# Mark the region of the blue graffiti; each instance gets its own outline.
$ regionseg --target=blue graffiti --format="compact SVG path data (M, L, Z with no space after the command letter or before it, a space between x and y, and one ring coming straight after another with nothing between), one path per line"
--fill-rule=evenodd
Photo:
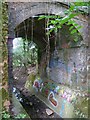
M50 60L50 62L49 67L52 68L53 68L57 66L58 66L58 61L53 58Z
M64 62L60 59L56 60L58 59L51 58L49 65L50 68L55 68L53 67L60 69L66 70L67 67L66 66Z
M63 113L64 113L66 100L64 100L62 104L60 112L60 116L63 117Z

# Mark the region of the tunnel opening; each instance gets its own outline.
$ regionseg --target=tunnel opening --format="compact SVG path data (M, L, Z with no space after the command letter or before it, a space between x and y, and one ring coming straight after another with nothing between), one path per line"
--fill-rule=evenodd
M50 2L38 2L16 3L9 3L9 31L8 48L9 56L8 54L9 61L8 59L9 69L9 83L11 94L13 86L13 92L15 96L19 101L27 112L31 117L40 118L49 118L46 114L46 110L47 106L60 116L53 116L53 114L49 117L52 118L60 117L65 118L88 118L88 97L89 95L87 87L88 85L87 74L89 70L87 71L87 57L87 52L89 51L87 41L88 43L88 16L84 11L80 12L84 8L87 8L80 3L77 3L76 2L74 12L79 12L81 14L76 16L72 19L80 26L84 26L79 31L81 34L81 36L75 33L72 36L69 31L71 29L75 26L64 24L61 28L56 31L58 32L52 32L48 38L45 31L53 27L52 23L48 28L47 24L48 20L44 19L38 20L38 16L43 15L53 15L57 16L58 15L63 18L68 16L68 10L70 10L70 17L75 14L71 12L73 8L70 2L66 3L62 2L56 2L52 1ZM23 45L22 50L18 48L17 49L21 54L15 56L14 52L15 48L13 48L13 75L12 73L12 40L15 36L18 40L22 38ZM46 106L43 110L42 106L44 105L44 102ZM79 7L79 11L75 10ZM35 57L32 53L36 53ZM34 63L34 56L35 58L36 61ZM76 3L79 6L76 7ZM33 50L35 46L35 52ZM20 68L18 69L15 71L16 68ZM29 46L29 51L27 46ZM61 21L65 22L62 19ZM17 60L14 59L17 57ZM11 101L13 101L12 99L11 97ZM13 46L14 47L14 42Z
M47 57L48 53L47 52L48 38L46 34L46 23L45 19L39 20L38 21L38 17L34 16L27 19L15 28L16 38L22 38L24 42L22 43L27 46L26 47L26 49L28 45L31 50L27 49L26 53L24 55L24 59L27 52L31 53L31 56L29 56L26 58L32 57L32 61L31 63L26 60L27 70L25 69L23 74L23 69L22 69L19 71L16 70L20 76L19 78L14 76L16 75L15 70L13 70L14 80L15 84L14 84L16 88L20 90L22 93L26 88L26 92L25 91L24 95L27 96L26 93L29 94L33 95L34 94L42 100L43 101L48 99L48 101L46 104L50 107L63 118L63 116L67 115L66 113L62 115L62 113L56 109L60 107L60 106L57 99L59 93L61 89L63 89L64 88L60 86L63 86L68 87L76 89L77 85L79 88L80 84L77 79L78 79L77 76L78 72L76 71L76 67L78 64L75 59L70 58L69 56L74 56L70 53L70 49L73 48L75 50L77 47L79 50L80 44L82 41L83 40L82 37L77 35L78 34L72 35L70 34L69 30L69 26L67 26L64 24L62 28L57 31L57 34L53 32L50 34L49 39L49 46L50 44L49 53L50 53L49 60L50 61L47 61ZM72 102L73 105L74 100L71 100L70 96L66 95L69 96L65 98L68 102ZM61 100L60 104L66 102L67 105L67 102L62 100L62 98L66 96L62 95L61 96ZM36 62L33 64L35 56L32 55L36 54L36 59L35 57ZM67 92L63 92L63 94L71 94L66 91ZM75 42L74 39L78 39L78 42ZM73 110L72 104L71 107L70 111ZM34 53L32 48L34 47L35 49ZM25 63L22 63L22 67L24 65L25 67ZM69 61L72 59L72 62ZM25 47L22 48L25 49ZM20 62L20 61L21 60L17 61ZM28 89L29 93L27 91ZM71 68L73 69L68 69ZM19 74L21 73L22 75ZM74 113L70 114L71 115ZM37 95L38 92L38 96Z

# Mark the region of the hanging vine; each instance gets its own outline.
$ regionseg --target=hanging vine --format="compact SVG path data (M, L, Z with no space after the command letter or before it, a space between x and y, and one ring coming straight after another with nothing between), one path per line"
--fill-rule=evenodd
M50 43L49 34L46 34L47 46L46 47L46 62L47 60L46 65L47 69L46 67L47 73L47 77L49 77L50 73L49 63L50 59ZM45 19L45 25L46 23L45 30L46 28L46 33L48 32L48 28L49 18ZM47 8L46 9L49 16L48 9L49 7L47 3Z
M86 13L85 12L80 10L79 7L82 6L89 6L89 5L88 1L87 3L84 2L80 3L76 2L74 3L70 3L68 4L69 8L68 9L64 11L64 16L62 17L59 15L43 15L39 16L39 20L46 18L47 20L49 18L50 19L48 25L49 32L48 30L47 34L51 34L54 30L55 33L56 29L57 29L57 30L62 28L65 23L67 25L71 27L69 29L71 34L73 34L77 33L79 36L80 34L78 31L83 27L79 25L72 19L78 16L80 14L88 14ZM73 40L77 42L78 39L75 39Z

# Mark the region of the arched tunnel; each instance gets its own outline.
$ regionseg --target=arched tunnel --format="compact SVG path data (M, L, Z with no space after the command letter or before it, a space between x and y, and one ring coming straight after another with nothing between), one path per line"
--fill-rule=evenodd
M45 22L45 19L39 20L37 19L39 19L39 15L35 16L33 16L27 19L16 27L15 32L16 30L16 37L21 37L26 39L26 36L29 41L33 41L38 47L38 52L40 52L39 55L39 59L41 55L42 56L41 54L45 54L46 52L47 40L46 29L45 27L47 19ZM50 47L51 45L50 51L52 52L54 49L55 44L54 46L55 40L55 34L53 33L49 36L50 42Z
M49 37L46 35L47 29L47 20L45 19L38 20L40 19L38 19L40 15L57 15L57 11L58 11L62 14L67 5L66 4L54 3L49 3L50 6L47 11L47 5L48 3L33 3L29 5L29 4L25 3L25 5L18 3L20 4L16 4L13 7L14 11L15 15L15 19L11 13L11 15L13 19L13 25L10 25L10 29L9 33L16 35L13 37L17 38L20 37L26 39L28 42L33 41L37 46L38 52L37 50L38 58L38 70L39 76L36 74L34 77L33 83L30 76L29 74L29 76L24 83L24 88L23 90L22 84L18 88L23 99L23 95L24 97L24 104L20 101L23 105L28 114L33 114L34 117L49 118L68 118L81 117L83 118L88 116L87 103L87 98L84 93L87 93L87 83L88 83L86 78L87 76L86 63L87 55L86 57L87 49L87 40L85 32L86 27L84 27L80 33L82 32L83 33L79 36L78 34L71 35L69 30L70 26L67 26L65 23L62 28L58 29L57 33L53 32L49 35ZM51 116L47 116L45 112L48 106L51 111ZM77 23L82 24L85 22L86 26L86 22L81 20L82 16L79 20L75 19ZM49 59L48 61L49 63L48 65L47 61L48 53L47 51L48 47L47 47L49 42ZM20 7L20 6L25 7L23 11L19 11ZM32 110L32 106L34 106L38 112L36 112ZM11 65L13 61L9 61L10 66ZM78 39L78 42L74 41L74 39ZM80 114L78 116L77 114L78 110ZM79 106L83 105L83 109ZM39 7L41 7L41 11L40 12ZM15 10L14 8L15 6L17 8ZM26 91L26 93L24 89L28 89ZM24 16L20 14L24 14L25 18ZM54 116L52 117L52 116L54 112ZM37 11L34 9L37 8ZM44 110L44 113L41 112ZM29 10L31 10L31 14L30 12ZM11 32L11 28L13 29ZM36 115L34 116L34 112ZM14 87L16 87L15 84ZM27 105L25 103L26 101Z
M47 30L46 31L47 27L46 25L47 21L45 18L41 20L39 20L39 16L41 16L41 13L40 15L33 16L25 20L21 23L15 28L15 37L18 38L16 37L21 37L27 39L29 41L33 41L38 47L38 51L39 59L40 59L42 55L46 53L47 46L48 42L48 38L46 34ZM70 43L72 48L73 47L78 46L79 44L82 40L83 38L81 36L77 35L77 37L79 40L79 41L78 45L77 44L74 40L76 37L76 35L72 36L74 35L70 35L69 28L69 26L65 25L63 25L62 29L58 29L57 34L57 36L55 32L52 32L49 36L50 51L51 55L54 51L56 46L57 47L59 48L57 49L63 49L64 46L65 48L69 47L69 45ZM46 14L42 14L43 15L47 14L45 13ZM40 62L40 61L41 60L37 61ZM66 32L63 31L65 30Z

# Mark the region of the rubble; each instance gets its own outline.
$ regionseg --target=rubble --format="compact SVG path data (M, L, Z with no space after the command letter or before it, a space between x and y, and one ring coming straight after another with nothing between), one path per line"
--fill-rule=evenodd
M47 115L49 116L53 114L54 113L53 110L47 108L46 111Z

